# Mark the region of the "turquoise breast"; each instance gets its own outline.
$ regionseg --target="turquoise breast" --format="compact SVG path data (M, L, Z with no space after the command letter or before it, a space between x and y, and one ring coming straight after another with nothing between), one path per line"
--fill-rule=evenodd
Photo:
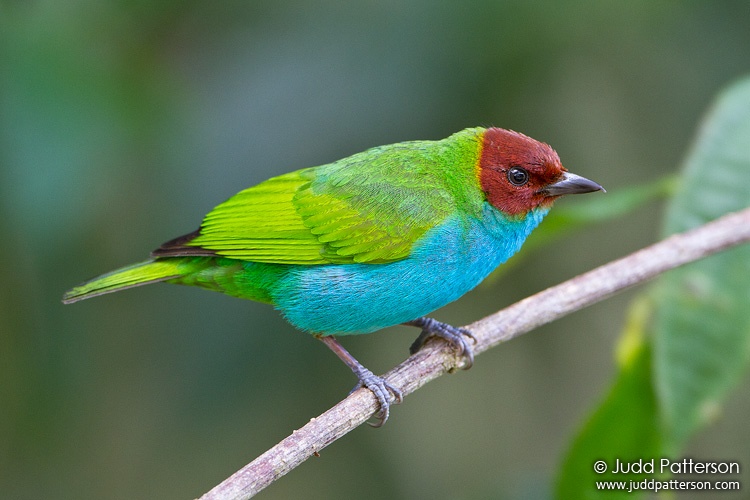
M536 209L523 218L508 218L486 202L481 218L452 217L428 232L409 257L400 261L384 264L366 264L291 266L285 276L277 282L272 293L274 304L293 325L309 332L340 335L368 333L423 316L457 299L475 287L498 266L518 251L530 232L539 224L546 213L547 209Z

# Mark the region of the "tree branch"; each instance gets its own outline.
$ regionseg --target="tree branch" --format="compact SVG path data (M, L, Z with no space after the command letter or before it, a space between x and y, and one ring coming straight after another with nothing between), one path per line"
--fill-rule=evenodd
M629 287L643 282L666 271L750 240L750 208L728 215L693 230L670 237L660 242L536 294L467 326L477 339L473 352L477 355L499 344L582 308L602 300ZM333 442L368 420L378 408L375 396L368 390L361 388L318 417L312 418L309 422L204 495L201 500L230 499L248 499ZM387 373L385 377L389 384L401 389L404 397L434 379L457 368L457 358L444 342L431 341L421 350Z

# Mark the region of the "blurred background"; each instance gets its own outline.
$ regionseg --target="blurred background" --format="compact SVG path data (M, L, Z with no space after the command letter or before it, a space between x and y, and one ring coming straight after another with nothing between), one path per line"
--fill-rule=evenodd
M602 183L610 192L676 172L702 116L720 88L750 70L750 8L745 1L706 2L488 1L325 1L314 5L290 0L246 1L0 1L0 250L5 262L0 290L0 496L7 498L195 498L345 396L355 382L350 372L319 342L294 330L270 307L186 287L155 285L63 307L61 293L84 279L143 258L162 242L197 228L205 212L242 188L289 170L326 163L376 145L415 139L439 139L468 126L493 125L519 130L554 146L568 169ZM605 390L614 371L612 353L632 291L537 330L479 357L473 369L440 379L407 398L382 429L359 428L269 488L263 498L544 498L550 494L553 473L574 432ZM438 319L464 325L530 294L657 240L663 212L653 203L614 223L589 229L529 254L506 274L435 314ZM695 439L686 456L738 461L750 467L749 394L738 390L714 425ZM417 331L401 327L343 342L368 367L380 374L404 359Z

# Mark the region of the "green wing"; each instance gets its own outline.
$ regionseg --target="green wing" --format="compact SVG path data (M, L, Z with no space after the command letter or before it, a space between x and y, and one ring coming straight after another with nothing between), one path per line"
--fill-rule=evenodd
M270 179L256 186L244 190L218 206L205 217L199 231L165 244L153 255L218 255L246 261L287 264L382 263L403 259L409 255L415 243L424 233L444 220L455 208L454 196L436 167L435 148L437 143L425 141L391 145L372 149L328 165L296 171Z

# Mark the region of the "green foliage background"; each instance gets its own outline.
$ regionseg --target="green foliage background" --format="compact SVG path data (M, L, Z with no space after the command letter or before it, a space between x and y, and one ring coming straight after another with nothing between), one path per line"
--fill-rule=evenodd
M271 308L195 289L158 285L64 307L59 301L64 290L88 277L140 259L165 240L195 229L206 211L240 189L289 170L324 163L375 145L411 139L440 138L467 126L494 125L516 129L555 146L568 169L602 183L613 196L631 185L649 186L677 173L703 114L721 87L750 70L750 8L745 1L710 2L482 1L293 2L57 1L0 1L0 248L5 264L0 290L0 496L10 498L193 498L343 397L353 384L351 374L316 341L293 330ZM473 370L441 379L408 398L382 430L359 429L269 489L266 498L543 498L552 495L554 475L571 440L616 375L613 349L626 323L628 306L642 290L635 290L519 338L479 358ZM561 237L551 232L562 219L577 225L585 198L560 201L563 216L550 222L549 245L543 242L495 279L435 316L462 325L534 292L655 241L662 235L663 205L651 200L626 216ZM747 375L706 429L681 448L685 455L702 459L735 460L750 468ZM416 332L398 328L345 342L366 366L380 373L403 359ZM630 405L649 411L650 399L641 379L630 379Z
M622 473L596 474L591 465L591 456L601 458L613 471L617 459L624 463L652 459L661 464L661 457L681 463L683 450L693 434L716 420L729 393L745 375L750 356L750 246L743 245L658 277L655 283L635 299L618 347L619 372L610 392L576 439L558 475L558 498L610 498L614 492L592 490L591 485L596 480L622 481ZM664 236L695 228L727 213L750 207L750 89L750 78L746 78L722 92L706 118L681 172L679 185L666 210ZM737 481L738 477L670 474L671 467L662 472L661 466L644 474L633 474L626 478L636 482L653 479L655 471L660 479L722 481ZM631 493L619 492L619 497L635 497ZM721 460L696 458L698 462Z

